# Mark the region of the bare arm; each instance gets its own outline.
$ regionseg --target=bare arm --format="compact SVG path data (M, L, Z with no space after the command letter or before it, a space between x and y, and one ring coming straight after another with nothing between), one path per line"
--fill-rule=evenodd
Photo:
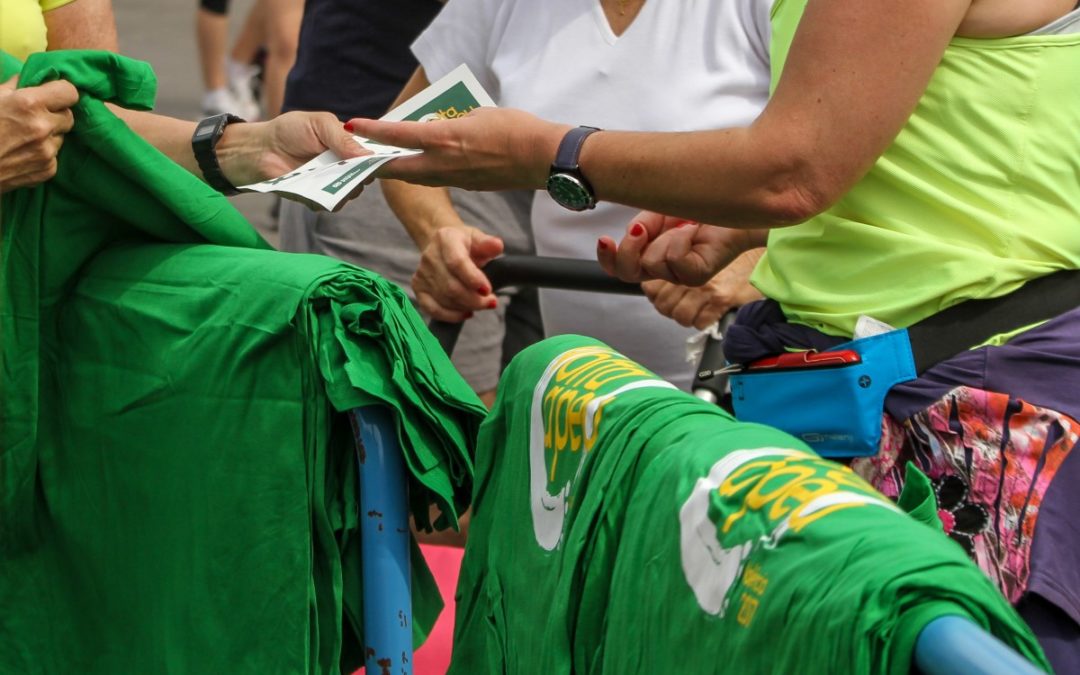
M290 113L267 123L235 124L227 127L216 148L220 165L227 178L235 185L242 185L284 174L329 148L345 158L366 154L352 139L333 115L326 113ZM45 13L49 49L88 49L117 50L117 35L111 0L76 0L68 4ZM202 173L194 157L190 142L196 123L147 112L129 110L110 104L110 109L122 119L139 135L195 175L202 178ZM55 173L55 157L63 133L51 133L48 145L52 148L50 161L33 175L37 183ZM70 119L66 107L74 104L73 100L67 103L65 109L55 108L52 116L59 120L61 113ZM8 179L9 188L14 180Z
M597 134L586 143L580 163L598 187L599 198L622 202L644 193L657 210L733 227L786 225L800 222L831 206L861 178L894 139L909 118L971 0L916 0L900 3L883 0L818 0L809 3L800 23L775 92L761 117L748 128L692 134ZM693 172L676 168L688 157L701 158Z
M776 227L800 222L830 206L860 179L901 129L914 108L972 0L817 0L809 3L796 34L778 87L761 117L749 128L687 133L604 132L592 135L584 145L580 164L602 199L731 227ZM380 171L383 176L434 184L458 184L476 189L539 188L566 126L545 122L519 111L482 109L461 120L415 125L356 120L357 132L385 142L424 149L426 154L397 160Z
M490 282L479 267L503 252L503 241L466 224L455 209L446 188L430 187L392 180L383 180L381 184L386 200L422 253L420 264L413 278L412 286L422 309L436 319L459 322L477 310L494 308L497 302ZM429 86L429 81L421 66L414 73L393 105L397 105Z
M335 116L329 113L289 112L267 122L231 124L227 126L215 149L224 174L235 185L242 185L283 175L329 148L342 157L353 157L367 154L342 127ZM138 134L166 155L201 179L203 175L194 157L191 142L196 123L147 112L127 110L112 105L113 110Z
M111 0L75 0L75 1L44 13L44 17L47 29L47 42L49 50L66 49L97 49L116 52L118 48L118 38Z

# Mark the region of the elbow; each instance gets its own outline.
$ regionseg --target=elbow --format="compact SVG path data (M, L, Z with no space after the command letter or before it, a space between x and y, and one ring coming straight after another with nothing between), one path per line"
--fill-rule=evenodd
M787 168L775 173L775 178L766 189L764 196L764 213L768 227L782 227L796 225L812 218L832 207L843 195L846 190L838 181L831 179L828 173L812 166L810 161L792 161Z
M758 189L751 192L756 198L750 208L756 210L764 227L781 227L799 224L816 216L834 206L859 179L868 168L852 153L820 140L821 135L815 128L796 123L778 125L767 124L764 115L747 130L747 138L753 149L748 155L757 158L751 162L757 166L748 175L756 175Z
M779 190L771 191L767 198L764 210L766 225L770 227L784 227L800 224L818 215L831 207L835 200L829 198L825 192L817 189L813 185L802 184L785 187Z

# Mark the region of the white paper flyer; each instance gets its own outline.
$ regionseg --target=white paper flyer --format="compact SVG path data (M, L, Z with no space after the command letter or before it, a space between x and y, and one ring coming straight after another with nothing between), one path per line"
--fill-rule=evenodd
M398 157L417 154L421 151L379 144L360 137L354 137L357 142L374 154L343 160L331 151L327 151L291 172L273 179L239 187L243 191L278 193L332 211L366 181L381 165ZM465 114L475 108L495 105L491 98L483 89L471 71L463 64L380 118L389 121L424 121L454 118Z

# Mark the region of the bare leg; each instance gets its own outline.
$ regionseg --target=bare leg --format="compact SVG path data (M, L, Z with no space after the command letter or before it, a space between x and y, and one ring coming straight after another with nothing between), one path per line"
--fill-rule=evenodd
M264 13L260 11L260 4L256 3L248 12L243 25L230 54L230 58L237 63L248 64L253 62L259 49L266 43L265 20Z
M249 11L228 58L226 68L229 88L235 102L235 113L250 121L262 118L260 111L256 85L253 83L259 72L259 67L254 63L260 50L266 42L266 23L265 10L258 1Z
M259 0L259 5L266 28L267 48L267 57L264 75L264 96L266 116L269 119L279 114L282 105L286 78L295 60L300 27L303 11L303 0Z
M197 11L196 20L196 33L204 90L211 91L226 87L225 64L225 56L228 39L228 15L206 10L200 7Z

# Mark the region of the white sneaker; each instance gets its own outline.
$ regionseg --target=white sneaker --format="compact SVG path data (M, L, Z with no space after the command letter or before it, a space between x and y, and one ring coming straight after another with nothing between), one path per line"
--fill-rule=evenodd
M207 91L202 100L202 113L204 117L226 113L238 114L236 111L237 106L236 102L228 89L224 88Z
M241 63L228 59L226 65L229 91L236 105L236 114L249 121L257 121L261 116L260 105L255 96L255 83L259 74L258 66Z

